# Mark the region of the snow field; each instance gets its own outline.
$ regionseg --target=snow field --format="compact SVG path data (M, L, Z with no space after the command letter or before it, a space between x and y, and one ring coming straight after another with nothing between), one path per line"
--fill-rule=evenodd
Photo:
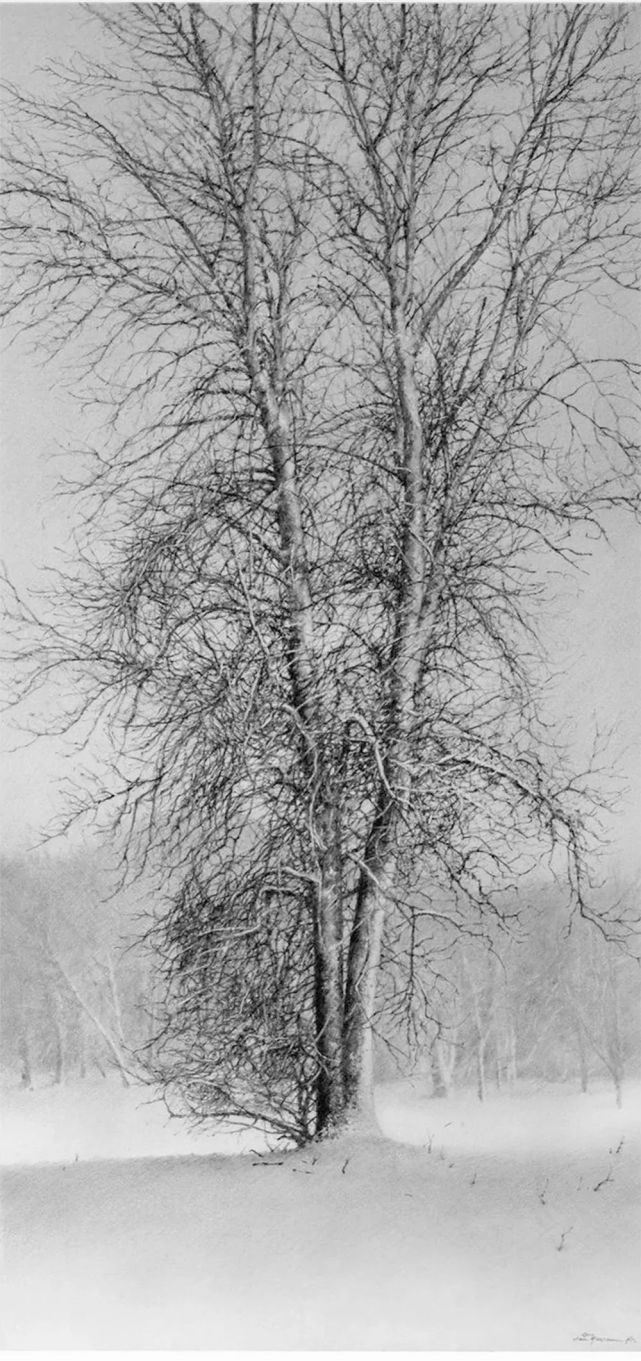
M189 1155L201 1153L237 1154L252 1148L264 1147L266 1142L256 1131L219 1128L214 1132L190 1128L186 1121L170 1117L163 1103L150 1088L138 1086L125 1087L114 1077L107 1081L98 1079L67 1084L35 1086L32 1091L22 1091L14 1084L3 1087L0 1105L0 1164L60 1163L86 1160Z
M12 1348L549 1350L638 1349L641 1332L638 1093L629 1092L620 1112L607 1091L584 1097L558 1091L494 1098L483 1108L464 1096L440 1103L423 1098L419 1085L394 1084L379 1091L379 1118L388 1138L343 1138L306 1151L246 1156L151 1157L14 1167L5 1173L4 1214L6 1271L4 1345Z

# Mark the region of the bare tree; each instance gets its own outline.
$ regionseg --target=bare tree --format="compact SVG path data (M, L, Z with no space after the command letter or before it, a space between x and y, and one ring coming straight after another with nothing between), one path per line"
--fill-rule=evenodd
M18 1058L24 1086L30 1086L35 1071L48 1071L57 1084L77 1069L85 1076L88 1057L104 1075L107 1068L115 1069L125 1086L136 1069L134 1052L145 1037L143 983L146 960L131 940L131 904L121 898L118 903L105 901L105 861L76 855L66 859L20 857L0 864L3 887L2 941L2 1056L10 1068Z
M487 1093L488 1079L494 1077L497 1087L517 1081L577 1081L582 1092L588 1092L590 1080L608 1074L620 1104L625 1069L639 1062L638 989L638 960L627 941L625 949L580 920L568 922L565 902L559 892L540 882L538 894L529 885L527 914L507 941L497 931L495 941L472 942L462 933L446 969L451 987L449 996L442 999L441 1027L453 1053L458 1055L456 1084L475 1087L482 1100ZM637 898L637 886L630 884L616 895L620 902ZM612 883L600 892L612 900Z
M574 1034L578 1053L581 1090L588 1091L590 1059L596 1058L613 1083L617 1105L621 1105L626 1062L639 1048L638 976L631 968L631 961L622 952L606 948L608 943L581 932L573 942L573 947L561 976L561 995L565 1016Z
M605 284L613 299L631 283L633 108L625 13L609 7L359 6L132 6L94 11L104 33L101 60L69 64L60 96L46 103L16 91L4 186L4 241L13 271L4 311L54 351L67 344L87 394L108 405L104 434L76 477L86 496L85 535L65 576L59 608L10 605L22 640L21 696L60 669L74 704L62 724L109 727L115 763L85 802L110 812L143 863L159 864L166 902L154 929L168 984L155 1067L194 1113L241 1114L303 1139L365 1114L371 1105L372 1037L382 1007L414 1008L434 970L433 951L507 913L505 891L549 847L557 869L563 853L573 908L592 917L586 859L591 793L565 766L537 710L536 627L548 564L571 560L577 528L598 528L610 507L635 507L631 365L582 353L571 321L580 301Z

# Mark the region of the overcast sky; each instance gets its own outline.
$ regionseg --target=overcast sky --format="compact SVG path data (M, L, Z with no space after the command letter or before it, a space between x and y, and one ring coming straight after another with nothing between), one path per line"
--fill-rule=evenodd
M587 750L593 725L620 727L612 751L620 753L619 770L631 785L621 810L611 829L622 870L641 865L639 829L641 806L641 534L633 523L620 516L611 521L611 545L597 544L581 575L561 584L556 615L543 623L560 676L549 684L552 710L575 725L577 751ZM38 579L37 567L50 563L57 547L69 539L73 511L53 498L55 449L77 445L88 432L87 419L64 387L61 367L45 367L24 340L18 340L2 351L1 506L2 558L19 585L33 585ZM93 26L79 5L0 4L1 75L36 92L43 88L43 78L35 68L93 44ZM46 742L19 754L8 752L3 759L1 823L4 850L13 851L31 843L59 804L58 786L62 767L57 743ZM601 338L612 324L595 313L592 325ZM5 726L4 751L20 739Z

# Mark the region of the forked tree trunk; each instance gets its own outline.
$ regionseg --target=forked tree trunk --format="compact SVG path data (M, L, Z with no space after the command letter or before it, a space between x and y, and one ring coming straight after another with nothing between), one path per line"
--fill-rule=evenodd
M258 322L261 313L259 288L261 245L255 198L257 176L263 160L261 71L258 48L258 10L251 7L253 118L252 166L238 222L243 262L243 299L244 357L270 459L277 493L277 518L284 589L283 604L288 626L288 664L291 687L291 705L299 720L303 766L315 799L320 795L320 812L314 817L311 829L318 879L312 891L311 908L313 924L316 1050L319 1063L316 1098L316 1128L319 1135L340 1126L344 1112L342 933L339 876L337 872L333 807L323 769L323 721L322 686L314 644L313 601L309 578L300 487L297 474L296 451L288 403L282 399L284 375L265 363ZM282 329L287 310L285 305L282 318L272 317L274 354L281 351Z

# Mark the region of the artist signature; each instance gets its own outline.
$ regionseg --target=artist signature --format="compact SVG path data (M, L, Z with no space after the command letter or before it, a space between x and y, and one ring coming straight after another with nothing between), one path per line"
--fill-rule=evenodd
M589 1332L585 1332L574 1337L573 1341L577 1342L606 1344L614 1346L623 1346L636 1344L636 1338L632 1336L621 1338L607 1337L593 1334Z

